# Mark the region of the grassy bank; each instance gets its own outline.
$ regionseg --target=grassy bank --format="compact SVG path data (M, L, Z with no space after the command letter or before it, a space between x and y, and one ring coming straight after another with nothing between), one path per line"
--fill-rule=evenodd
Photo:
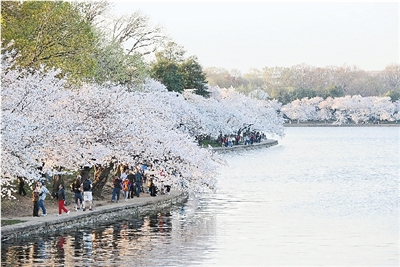
M26 221L18 220L12 220L14 219L8 220L3 220L2 218L1 222L1 226L4 226L16 224L19 223L24 222Z

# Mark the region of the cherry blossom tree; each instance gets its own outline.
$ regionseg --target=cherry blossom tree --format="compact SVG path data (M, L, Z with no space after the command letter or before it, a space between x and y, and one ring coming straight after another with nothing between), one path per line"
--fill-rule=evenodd
M147 80L144 84L132 89L108 83L102 85L92 84L83 84L73 88L66 87L66 80L58 77L61 71L53 69L46 71L42 68L36 71L12 68L13 56L8 53L2 53L2 146L1 157L3 162L1 172L2 197L6 196L17 176L22 176L32 181L42 178L42 171L51 174L59 174L61 169L65 171L79 171L86 165L95 169L94 193L100 195L111 171L125 165L132 166L148 162L155 173L163 173L158 180L184 190L196 192L213 189L218 166L223 160L210 150L199 147L195 140L195 136L202 134L218 135L220 131L227 133L234 133L245 124L253 124L255 128L270 133L283 134L283 119L278 114L281 105L275 101L259 100L244 96L231 89L210 88L212 95L209 99L193 94L182 94L168 91L165 86L153 80Z
M41 167L46 153L52 151L62 151L62 147L66 145L64 136L65 132L63 125L68 123L70 117L65 111L66 104L71 93L63 89L65 80L56 78L60 71L53 69L45 72L43 67L37 71L32 71L11 69L13 58L9 53L5 53L2 57L2 65L3 69L1 78L2 82L2 149L1 153L2 163L1 174L2 196L6 195L7 186L18 176L26 177L30 180L37 179L42 176L38 168Z
M238 133L236 132L245 125L251 124L253 128L268 133L276 134L281 136L284 134L283 125L283 118L277 113L281 105L275 101L269 101L252 98L239 93L232 88L228 88L210 87L210 98L204 98L187 91L184 95L186 99L194 105L202 116L209 119L204 120L204 128L206 132L215 137L221 133L228 134Z
M398 101L392 103L390 97L362 97L358 95L349 96L333 98L329 97L325 99L319 97L311 98L312 99L305 98L293 101L290 103L283 106L282 111L286 116L293 120L304 121L331 121L335 124L346 124L351 123L355 124L366 123L377 123L381 121L387 121L389 122L398 120Z
M292 120L297 120L297 123L301 121L316 120L325 120L329 119L330 110L330 105L322 104L323 98L319 97L312 98L304 98L300 100L295 100L288 104L282 107L282 111L286 116Z

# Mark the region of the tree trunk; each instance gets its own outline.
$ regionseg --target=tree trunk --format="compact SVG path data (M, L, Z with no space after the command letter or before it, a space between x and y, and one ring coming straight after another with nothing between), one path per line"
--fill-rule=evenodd
M122 164L118 166L118 169L117 167L114 173L114 175L119 177L123 174L122 173L126 172L124 171L130 167L128 165L124 165Z
M103 188L107 182L109 174L114 167L113 163L108 164L110 165L104 166L100 165L96 166L94 166L94 178L92 191L93 195L94 196L102 198L102 192Z
M78 174L82 177L82 181L86 180L89 176L91 170L92 169L86 166L84 168L80 170L80 174Z

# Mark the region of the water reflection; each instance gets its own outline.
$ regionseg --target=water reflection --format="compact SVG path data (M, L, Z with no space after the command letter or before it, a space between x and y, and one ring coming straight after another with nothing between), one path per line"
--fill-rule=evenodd
M132 217L107 224L103 224L76 230L70 233L47 238L40 237L18 241L10 241L2 244L1 262L3 266L137 266L184 266L188 259L194 262L200 261L201 255L198 242L205 240L199 237L209 236L213 234L213 226L207 227L198 223L198 219L194 218L196 209L193 205L197 205L192 201L184 206L176 207L171 210L153 214L143 217ZM163 261L161 257L168 257L168 261ZM184 249L186 254L181 256Z

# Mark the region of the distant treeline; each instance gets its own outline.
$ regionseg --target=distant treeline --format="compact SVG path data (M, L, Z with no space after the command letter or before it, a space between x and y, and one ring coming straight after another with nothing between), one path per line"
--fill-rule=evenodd
M276 99L283 104L287 104L297 99L319 97L325 98L330 97L343 97L347 95L359 95L363 97L374 96L389 96L392 102L400 99L400 65L396 64L388 65L384 70L371 72L358 69L356 67L346 66L338 67L334 66L323 68L319 68L303 64L290 67L266 67L261 70L256 69L252 69L249 73L243 74L236 70L229 71L221 68L209 68L205 69L207 80L210 85L225 88L233 87L238 91L247 95L251 92L257 90L262 91L267 93L270 99Z

